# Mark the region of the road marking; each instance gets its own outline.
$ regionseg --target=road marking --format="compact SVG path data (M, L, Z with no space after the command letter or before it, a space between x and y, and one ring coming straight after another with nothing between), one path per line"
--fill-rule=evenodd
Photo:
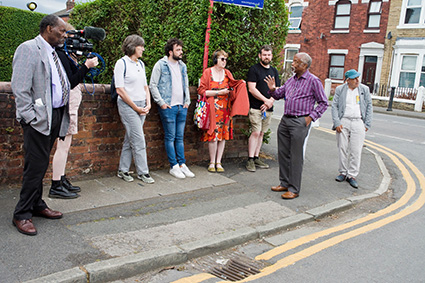
M388 135L377 133L374 132L373 134L369 134L369 136L373 137L374 136L380 136L389 138L394 139L400 140L408 142L414 142L414 140L402 138L390 135ZM328 133L335 134L335 131L334 131L330 129L320 127L317 129ZM366 143L366 140L365 141Z
M397 124L403 126L412 126L412 123L410 121L406 122L402 122L399 120L394 120L389 123L393 124ZM374 122L378 121L386 123L390 122L387 120L389 119L380 119L373 117ZM416 128L425 128L422 124L417 124L419 125L415 125ZM401 118L401 116L398 116L397 119ZM406 118L405 116L404 118Z
M387 152L383 149L376 148L392 158L396 157L389 152L392 152L405 162L408 167L412 170L418 179L421 188L421 192L417 200L411 205L397 213L388 217L340 235L334 237L312 246L278 261L273 265L262 270L260 274L255 275L239 282L248 282L268 275L278 270L293 264L300 260L308 257L314 254L344 241L373 230L377 229L402 218L420 209L425 203L425 177L409 160L402 155L390 149L385 149L389 151ZM397 161L397 165L400 169L406 181L408 189L405 191L410 190L415 191L416 187L415 182L406 168L398 159ZM376 144L371 141L369 146L375 147Z
M405 205L413 196L416 190L416 185L414 180L406 167L401 161L402 160L416 176L419 181L421 192L417 200L409 206L394 214L366 225L328 239L279 260L274 264L261 270L261 273L249 277L237 282L247 282L267 276L279 270L344 241L379 228L398 220L420 209L425 203L425 177L410 160L399 153L386 147L367 140L364 141L367 145L385 154L394 162L401 172L406 182L407 186L406 192L398 201L379 211L348 223L344 224L302 237L298 239L285 244L256 257L256 260L267 260L294 248L312 241L324 236L353 227L384 215L388 214ZM201 282L210 278L200 279L202 278L200 274L185 278L173 282L178 283L188 282L193 283ZM327 129L319 128L319 130L330 133L335 133ZM179 281L188 279L190 281ZM211 274L203 274L206 276Z
M390 135L387 135L378 133L374 133L374 135L386 137L388 138L400 140L408 142L414 142L413 140L409 139L402 138Z
M415 187L407 186L406 192L404 194L398 201L383 209L377 212L347 223L321 231L302 237L296 240L292 241L280 246L260 255L255 258L257 260L268 260L282 253L295 248L306 243L313 241L317 239L355 226L366 222L390 213L401 207L407 203L415 193ZM398 167L401 168L402 173L410 175L407 170L401 162L392 154L388 152L389 156ZM366 141L367 143L370 141ZM375 149L379 150L378 148Z
M202 274L198 274L188 277L182 278L171 283L192 283L201 282L209 279L213 279L213 278L217 279L217 277L211 274L207 273L200 273Z

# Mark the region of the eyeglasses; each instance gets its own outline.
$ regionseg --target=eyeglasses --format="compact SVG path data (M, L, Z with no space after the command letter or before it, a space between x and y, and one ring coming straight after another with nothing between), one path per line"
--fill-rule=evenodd
M227 58L221 57L223 58L218 58L222 61L224 61L222 62L229 60Z

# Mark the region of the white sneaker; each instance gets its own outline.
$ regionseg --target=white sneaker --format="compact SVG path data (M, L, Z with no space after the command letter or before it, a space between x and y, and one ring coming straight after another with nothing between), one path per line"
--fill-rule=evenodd
M189 168L185 165L187 164L182 164L180 167L181 172L187 177L193 178L194 176L195 178L195 174L189 170Z
M149 184L153 184L155 182L153 178L151 177L149 173L148 174L144 174L138 175L138 179L142 180L144 182Z
M184 179L186 177L185 175L181 170L178 164L174 165L170 170L169 173L175 177L180 179Z
M126 181L127 182L132 182L134 180L132 176L127 172L122 172L124 171L119 170L117 174L118 177Z

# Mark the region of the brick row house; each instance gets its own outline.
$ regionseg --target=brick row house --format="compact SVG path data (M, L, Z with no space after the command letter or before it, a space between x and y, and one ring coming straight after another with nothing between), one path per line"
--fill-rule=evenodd
M396 87L399 92L397 96L403 98L414 99L411 94L416 94L418 87L425 86L425 0L391 0L387 32L385 43L384 59L381 80L381 85L387 89L390 87Z
M284 69L289 70L294 55L298 52L306 52L312 57L313 61L310 71L320 78L324 82L327 78L331 79L333 88L344 82L344 72L350 69L356 69L362 74L361 82L369 86L372 92L378 89L381 77L385 51L385 40L387 33L387 26L390 4L389 0L307 0L285 0L289 11L290 28L284 49L285 54Z

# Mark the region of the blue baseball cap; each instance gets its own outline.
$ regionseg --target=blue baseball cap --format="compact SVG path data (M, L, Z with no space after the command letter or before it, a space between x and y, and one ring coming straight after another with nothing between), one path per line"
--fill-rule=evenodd
M348 71L345 74L345 79L354 79L360 76L361 74L354 69L352 69Z

